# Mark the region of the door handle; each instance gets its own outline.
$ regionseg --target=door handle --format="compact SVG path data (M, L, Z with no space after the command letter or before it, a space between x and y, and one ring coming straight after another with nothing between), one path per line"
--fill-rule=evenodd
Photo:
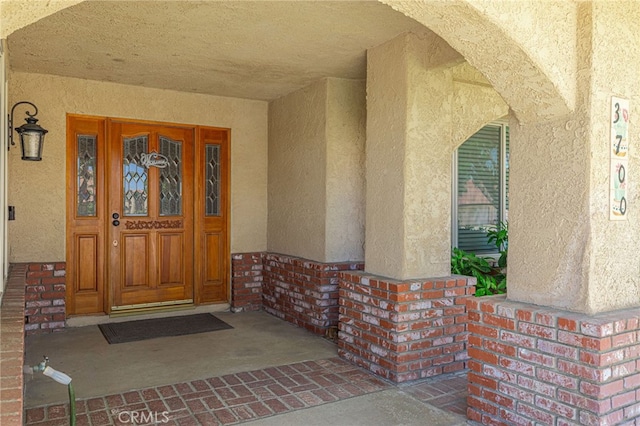
M112 218L114 219L112 222L113 226L119 226L120 223L118 219L119 219L120 216L119 215L117 212L115 212L112 214Z

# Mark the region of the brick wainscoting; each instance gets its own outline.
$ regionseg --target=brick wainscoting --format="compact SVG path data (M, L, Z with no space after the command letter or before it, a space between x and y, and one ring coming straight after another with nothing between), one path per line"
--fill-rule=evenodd
M470 419L486 424L497 425L578 425L638 424L636 419L640 418L640 372L639 309L632 309L590 316L508 301L503 295L469 300L469 380L468 415Z
M24 326L26 334L47 333L65 328L65 298L66 266L65 262L53 262L51 263L30 263L27 269L25 291L25 308L24 312L25 320Z
M0 424L4 426L18 426L23 424L23 375L24 353L24 328L25 284L26 264L12 264L10 270L6 288L2 298L2 304L0 312Z
M332 328L338 328L338 274L342 271L363 270L364 264L360 262L345 262L323 263L286 255L261 252L232 254L232 310L237 311L263 309L271 314L317 334L324 335Z
M474 293L475 279L461 276L424 280L397 281L362 273L342 272L340 276L340 308L339 355L368 369L376 374L398 383L465 369L467 360L467 325L466 302Z
M295 257L278 254L264 254L264 269L263 304L265 311L317 334L324 335L332 328L338 328L338 276L341 271L363 270L364 265L360 263L339 262L335 263L322 263Z

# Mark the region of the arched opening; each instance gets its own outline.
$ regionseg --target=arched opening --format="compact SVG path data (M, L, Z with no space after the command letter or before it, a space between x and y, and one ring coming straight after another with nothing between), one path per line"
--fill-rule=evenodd
M484 75L505 100L520 122L532 122L567 115L574 107L575 95L577 7L572 1L556 2L551 9L541 4L530 3L524 6L520 5L500 3L489 5L471 0L459 0L448 2L414 1L402 2L379 0L421 23L441 37ZM559 44L559 50L549 56L550 52L538 48L542 43ZM563 25L558 27L550 25L541 26L541 22L557 22ZM525 14L529 17L529 21L517 19ZM527 23L534 25L540 25L533 28L528 28Z

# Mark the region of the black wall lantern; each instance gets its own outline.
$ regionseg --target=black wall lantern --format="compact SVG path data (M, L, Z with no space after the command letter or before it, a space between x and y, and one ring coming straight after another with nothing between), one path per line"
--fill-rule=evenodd
M15 145L13 138L13 122L14 110L18 105L25 104L32 106L35 110L33 114L28 111L24 111L28 117L25 119L26 123L14 129L19 134L22 153L22 160L37 161L42 160L42 152L45 135L48 131L37 124L38 119L34 117L38 114L38 109L32 102L22 101L17 103L12 107L10 115L8 119L9 129L9 150L11 145Z

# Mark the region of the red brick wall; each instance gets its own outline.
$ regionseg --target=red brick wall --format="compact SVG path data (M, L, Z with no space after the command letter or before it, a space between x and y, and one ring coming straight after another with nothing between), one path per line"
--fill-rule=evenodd
M240 253L232 255L232 310L236 312L245 311L256 311L262 309L263 262L264 253L258 252L252 253Z
M340 271L349 270L362 270L364 265L360 263L341 262L335 263L322 263L291 256L276 254L264 254L264 267L263 304L265 311L317 334L325 335L330 328L338 326L338 275Z
M6 289L2 297L2 305L0 311L0 350L1 354L0 361L0 425L7 426L18 426L23 424L23 379L24 349L24 314L25 298L24 283L26 271L26 264L12 264L10 271Z
M62 330L65 326L65 262L55 263L33 263L28 265L26 276L25 293L25 323L24 327L26 334L45 333Z
M489 425L593 425L636 424L640 416L640 373L639 310L632 309L593 316L584 315L508 301L504 296L469 299L469 380L468 415L470 419Z
M366 368L379 375L395 382L403 382L464 369L467 359L467 318L465 301L473 295L475 280L461 276L426 280L397 281L362 273L345 272L340 274L340 298L339 355Z

